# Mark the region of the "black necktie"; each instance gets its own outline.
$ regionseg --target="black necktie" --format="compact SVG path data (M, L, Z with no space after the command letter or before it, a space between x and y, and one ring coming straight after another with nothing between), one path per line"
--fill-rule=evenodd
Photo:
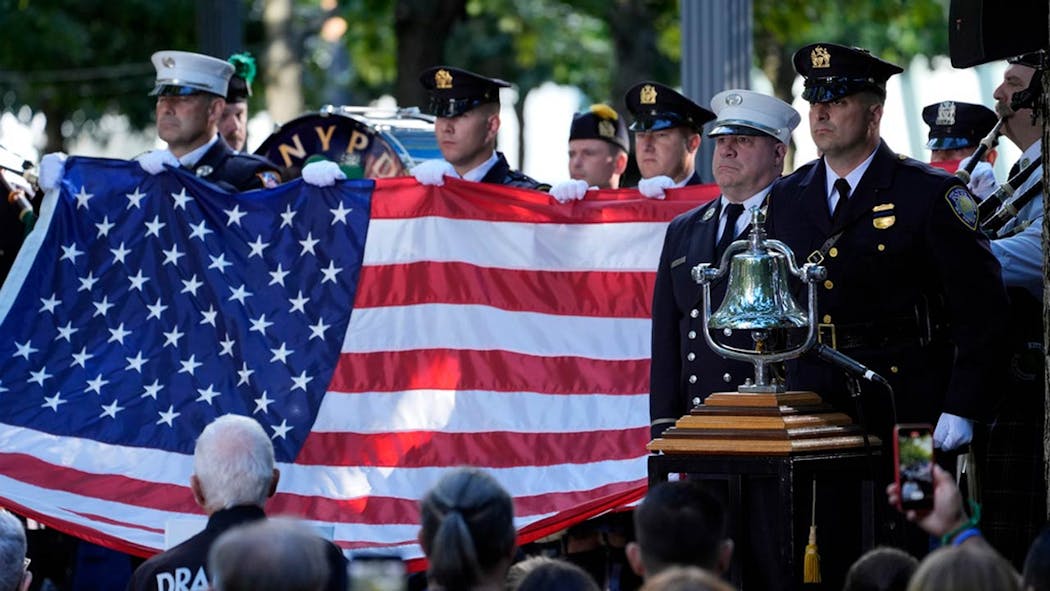
M832 222L832 226L836 226L840 219L844 214L845 209L846 209L850 191L850 185L844 178L840 178L835 181L834 186L838 193L838 200L831 218Z
M720 260L722 255L735 238L736 232L736 224L738 219L744 210L743 205L738 203L731 203L726 206L726 222L721 236L716 246L715 257L716 262Z
M1011 179L1017 175L1021 171L1022 167L1022 159L1015 162L1009 170L1007 180Z

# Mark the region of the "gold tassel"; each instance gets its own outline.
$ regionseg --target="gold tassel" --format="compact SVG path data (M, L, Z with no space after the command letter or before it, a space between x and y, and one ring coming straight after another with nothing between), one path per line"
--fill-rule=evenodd
M812 506L812 517L811 526L809 532L808 543L805 548L804 561L803 583L818 583L822 582L820 568L820 557L817 546L816 531L817 529L815 516L816 502L816 483L814 479L813 483Z

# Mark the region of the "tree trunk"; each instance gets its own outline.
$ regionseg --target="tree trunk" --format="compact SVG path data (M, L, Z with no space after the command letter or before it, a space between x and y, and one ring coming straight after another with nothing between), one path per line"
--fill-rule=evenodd
M605 18L613 38L617 68L612 85L612 96L615 102L614 106L620 113L626 113L623 97L627 90L636 83L646 80L656 81L675 87L679 80L678 64L670 64L667 60L660 57L657 44L658 33L652 25L659 10L658 4L650 0L616 0L610 3Z
M444 57L444 44L455 22L464 15L466 0L398 0L395 9L394 28L397 41L397 79L395 87L395 98L400 106L422 106L426 95L418 80L419 73L426 68L441 64Z
M46 142L42 154L57 152L66 152L65 139L62 134L61 129L63 124L68 118L68 113L63 109L50 101L42 103L41 110L45 116L45 126Z
M265 88L267 109L275 122L282 124L300 115L303 111L301 52L292 25L293 0L266 0L263 13L263 21L268 45L263 63L263 76Z

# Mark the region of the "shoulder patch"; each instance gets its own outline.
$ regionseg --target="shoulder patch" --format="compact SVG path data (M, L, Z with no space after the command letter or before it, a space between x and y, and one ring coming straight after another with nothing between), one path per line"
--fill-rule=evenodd
M281 184L281 177L276 171L268 170L257 173L256 175L260 180L263 187L268 189L273 188Z
M946 193L945 198L954 213L962 223L972 230L976 230L978 221L978 208L971 194L966 188L959 186L954 186Z

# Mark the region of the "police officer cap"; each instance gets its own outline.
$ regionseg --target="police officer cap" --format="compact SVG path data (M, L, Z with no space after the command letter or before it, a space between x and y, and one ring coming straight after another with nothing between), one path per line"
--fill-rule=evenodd
M926 106L922 112L923 119L930 128L927 147L933 150L949 150L972 147L976 147L994 126L998 119L994 111L982 105L953 101L945 101Z
M208 93L223 97L227 95L229 81L234 71L234 66L226 61L209 56L190 52L165 50L154 53L151 59L156 71L155 87L148 95L153 96L168 96L172 95L185 96L203 93Z
M711 99L711 107L717 117L708 134L709 138L724 135L768 135L783 143L788 143L792 132L801 120L799 113L787 103L777 98L749 90L733 89L720 92Z
M873 56L868 50L829 43L818 43L805 46L797 51L793 57L793 63L796 71L805 78L805 83L802 97L810 103L823 103L833 101L864 90L872 90L884 95L886 82L890 76L903 72L900 66Z
M480 105L488 103L499 103L499 89L512 86L508 82L498 79L490 78L462 69L446 66L437 66L423 71L419 78L422 85L429 93L429 102L424 112L439 117L456 117Z
M603 140L621 148L625 151L629 151L629 140L626 124L616 111L610 106L603 104L595 104L590 107L589 111L574 114L570 129L569 140L584 139L594 139Z
M255 59L248 53L232 54L228 60L234 67L234 75L231 77L226 98L228 103L246 102L248 98L252 95L251 87L257 72Z
M715 115L669 87L655 82L642 82L629 89L625 95L625 104L635 119L628 129L635 131L654 131L681 126L688 127L700 134L704 124L714 119Z
M1044 51L1036 51L1008 58L1007 61L1010 64L1023 65L1035 69L1040 69L1044 67L1043 62L1045 58Z

